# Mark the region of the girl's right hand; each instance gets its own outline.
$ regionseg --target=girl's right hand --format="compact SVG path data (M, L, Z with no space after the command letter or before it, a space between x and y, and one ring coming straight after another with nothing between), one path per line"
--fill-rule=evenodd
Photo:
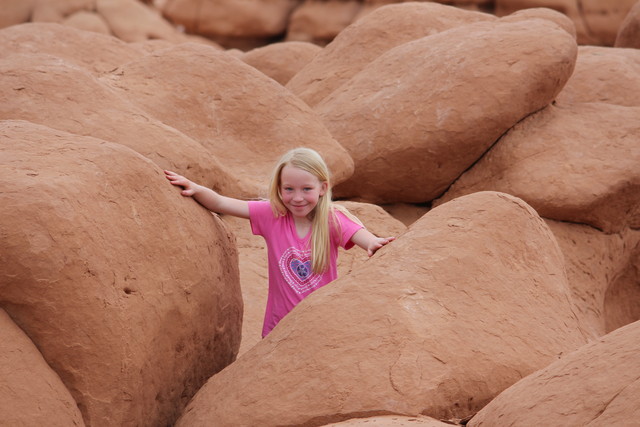
M194 195L196 191L197 184L182 176L172 171L164 170L165 176L173 185L178 186L182 188L181 195L186 197L190 197Z

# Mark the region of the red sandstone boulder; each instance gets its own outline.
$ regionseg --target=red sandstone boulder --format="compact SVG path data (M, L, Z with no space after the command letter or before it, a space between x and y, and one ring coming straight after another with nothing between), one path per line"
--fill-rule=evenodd
M167 126L121 96L110 87L85 70L58 57L34 54L17 54L0 57L0 96L7 101L0 103L0 120L14 119L27 120L76 134L91 136L125 145L154 161L161 167L187 174L193 179L205 185L214 187L226 194L233 192L236 187L226 168L202 145L173 128Z
M582 102L600 102L628 106L640 106L640 50L589 46L580 46L574 72L556 99L559 104L570 104Z
M537 8L529 8L515 11L515 12L505 16L500 19L501 22L516 22L534 19L544 19L552 21L561 27L575 38L577 37L575 25L573 21L566 15L556 10L543 7L539 7Z
M305 0L293 12L290 17L287 30L286 40L291 41L302 41L315 43L323 46L330 42L342 31L353 22L360 11L362 6L362 1L354 0L345 0L311 1Z
M296 41L290 41L288 42L274 43L266 46L254 49L246 53L242 53L239 57L242 61L252 66L281 84L284 85L301 69L309 63L323 48L311 43Z
M471 427L506 425L521 426L556 425L571 426L631 426L636 424L640 414L638 399L640 392L640 321L617 330L566 355L549 366L523 379L502 393L467 423Z
M266 44L272 37L285 34L289 15L296 5L297 0L271 0L267 2L260 0L247 0L243 1L227 0L202 1L198 0L167 0L162 7L162 12L165 17L175 24L183 26L189 33L202 35L212 39L227 47L251 48Z
M640 49L640 1L637 1L633 7L629 11L619 28L616 37L614 45L621 48L633 48Z
M345 29L306 66L288 82L287 87L309 105L314 106L350 79L375 59L387 51L401 44L472 22L496 20L492 15L468 11L428 2L422 3L411 2L385 6L373 11Z
M36 22L60 22L65 18L80 11L91 11L95 6L96 0L48 0L44 1L36 0L31 2L32 6L30 17L31 21Z
M462 195L484 190L501 191L520 197L536 209L541 216L556 220L587 224L609 233L640 226L640 146L636 138L640 133L640 108L600 103L584 103L565 106L551 106L527 118L515 126L481 159L468 171L463 174L437 204L453 199Z
M381 207L371 204L348 201L337 202L346 208L362 222L370 232L380 237L397 237L406 231L407 226L393 217ZM342 277L348 274L362 264L369 260L368 253L357 246L347 251L341 248L339 249L338 270L338 277Z
M281 85L238 59L221 51L200 44L186 43L128 63L104 78L124 96L155 118L187 135L201 144L233 174L236 189L223 194L248 198L266 195L267 182L277 161L286 151L299 146L309 146L322 154L333 173L333 183L342 182L353 173L353 162L345 149L335 141L315 112Z
M355 418L345 421L334 423L326 424L325 427L331 426L332 427L408 427L448 427L452 425L451 423L444 422L428 417L420 415L413 417L391 415L383 416L385 415L365 418Z
M634 302L640 300L640 290L637 285L640 280L638 269L640 253L640 231L627 229L615 234L607 234L586 225L548 220L545 221L554 234L563 253L569 285L573 295L572 300L576 308L575 313L584 327L594 339L606 334L614 329L640 319L640 309Z
M628 262L611 281L607 288L604 300L605 330L607 333L635 321L640 320L640 306L637 301L640 301L640 294L638 266L640 265L640 246L637 242L637 234L632 236L632 241L635 245L629 255Z
M268 293L268 280L267 249L263 238L252 234L250 224L248 220L230 216L222 216L223 220L235 236L239 260L240 284L242 291L243 305L242 338L238 353L238 357L260 342L263 322Z
M0 30L0 49L3 53L2 61L7 56L13 53L26 54L47 54L57 57L88 70L97 76L117 68L120 64L128 62L145 54L137 45L125 43L117 38L93 32L83 31L59 24L43 23L28 23L10 27Z
M111 30L108 24L100 14L94 12L84 11L79 11L61 21L64 26L68 26L85 31L89 31L107 35L111 35Z
M2 424L8 426L84 426L81 414L73 398L58 376L47 364L34 344L4 311L0 308L0 400L2 404ZM3 298L0 294L0 305Z
M20 24L28 21L31 15L31 13L35 0L17 0L9 3L5 2L3 6L2 14L0 14L0 29L14 25Z
M431 209L428 205L411 204L403 203L392 204L384 205L384 209L393 217L401 222L405 225L408 226L420 218Z
M212 377L188 405L176 426L233 425L317 425L344 420L364 414L421 414L443 420L473 414L511 384L552 362L558 355L578 348L587 341L574 314L564 268L564 260L553 235L534 210L517 198L499 193L486 192L462 197L430 211L393 242L348 275L310 295L292 311L265 338L226 369Z
M162 39L177 42L183 42L189 40L214 44L200 37L187 36L177 29L164 19L156 9L136 0L18 0L3 6L3 16L0 16L0 28L29 22L44 23L57 23L70 26L76 29L114 35L127 42L151 39Z
M461 173L469 167L505 132L523 118L550 103L561 89L573 70L577 49L574 38L551 21L537 19L512 23L474 23L400 45L380 56L343 86L323 100L316 108L332 135L348 150L355 162L355 171L352 177L335 188L336 197L357 199L377 203L410 202L427 202L441 195Z
M578 43L582 45L596 45L613 46L620 25L636 0L591 0L587 1L577 0L495 0L495 13L499 16L507 15L522 9L544 7L560 11L572 19L576 27Z
M72 134L21 121L1 121L0 126L0 236L0 263L4 268L0 281L0 299L2 306L33 341L76 400L87 425L171 425L187 401L207 378L233 362L239 345L242 310L235 247L225 226L191 200L183 198L166 180L161 170L152 162L124 146Z
M187 40L186 36L178 31L155 10L137 0L95 0L95 4L96 10L108 24L111 31L115 36L127 42L132 42L141 41L149 39L162 39L175 42L183 42Z

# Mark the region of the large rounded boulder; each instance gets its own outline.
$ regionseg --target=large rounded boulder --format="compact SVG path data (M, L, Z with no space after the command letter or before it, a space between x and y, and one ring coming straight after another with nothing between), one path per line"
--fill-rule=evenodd
M55 130L23 121L1 121L0 126L0 237L0 262L4 268L0 283L0 304L32 340L75 398L87 425L170 425L203 382L235 359L239 345L242 312L237 255L233 240L221 221L189 199L183 198L155 164L125 146Z
M0 49L3 53L3 57L14 53L27 54L46 54L63 59L67 62L77 65L97 75L113 70L121 64L132 60L144 54L140 46L132 43L127 43L114 37L87 31L80 31L74 28L54 23L26 23L19 25L14 25L0 30Z
M0 399L2 403L2 424L9 426L84 426L82 416L75 401L57 374L51 369L34 344L7 314L4 310L0 309Z
M618 29L614 45L615 47L628 48L640 48L640 1L637 1L629 11Z
M345 83L383 53L401 44L472 22L496 20L494 15L468 11L431 2L409 2L383 6L364 16L346 28L309 63L288 82L287 88L297 95L309 105L315 106L327 96Z
M547 224L554 234L565 258L565 266L575 308L575 313L592 338L596 339L619 327L640 319L640 307L634 301L640 301L640 289L637 285L640 280L640 273L637 268L640 255L640 230L626 229L614 234L606 233L584 224L576 224L562 221L546 220Z
M400 236L346 276L310 295L288 314L269 335L223 371L212 377L186 408L177 426L236 425L321 425L360 416L388 414L425 415L438 419L460 418L473 414L513 383L586 343L586 337L574 313L564 268L564 260L553 235L533 209L519 199L502 193L484 192L460 198L430 211Z
M585 102L593 102L606 103L627 106L640 106L640 50L591 46L580 46L574 72L556 99L558 104L571 104Z
M0 57L0 95L6 100L0 104L0 120L26 120L71 133L93 137L127 146L155 162L158 166L188 175L196 181L226 193L232 192L236 185L226 166L221 164L203 145L158 120L125 98L90 72L74 63L60 57L46 54L17 53Z
M232 173L237 190L224 194L247 198L266 195L267 182L278 159L288 150L302 145L313 148L321 153L332 171L334 183L342 182L353 173L353 162L346 150L333 138L318 115L308 106L278 83L234 56L202 44L186 43L141 58L125 64L104 79L132 102L157 119L199 142Z
M587 224L609 233L640 226L640 146L636 138L640 133L640 108L601 103L580 103L561 106L551 106L527 118L509 130L491 150L468 171L464 173L444 196L436 204L467 194L482 190L500 191L520 197L536 209L541 216L556 220Z
M471 427L504 425L531 426L543 425L586 426L631 426L636 424L640 413L638 398L640 394L640 320L616 330L605 336L580 348L541 370L523 379L502 393L497 398L484 408L467 424Z
M484 22L466 25L400 45L383 54L316 106L316 111L320 114L333 136L349 151L355 162L355 175L335 189L336 196L378 203L407 202L427 202L441 195L461 173L471 166L501 135L523 118L549 104L559 92L573 71L577 52L576 42L571 35L551 21L538 19L509 23Z
M282 85L286 85L287 82L311 61L318 53L322 51L321 47L312 43L297 41L284 42L274 43L242 53L239 59L257 69L273 79Z

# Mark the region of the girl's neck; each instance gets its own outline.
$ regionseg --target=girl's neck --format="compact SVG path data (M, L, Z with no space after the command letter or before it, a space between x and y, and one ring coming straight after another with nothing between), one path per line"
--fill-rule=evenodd
M312 226L312 220L307 217L296 217L292 215L297 235L301 239L305 238L308 234Z

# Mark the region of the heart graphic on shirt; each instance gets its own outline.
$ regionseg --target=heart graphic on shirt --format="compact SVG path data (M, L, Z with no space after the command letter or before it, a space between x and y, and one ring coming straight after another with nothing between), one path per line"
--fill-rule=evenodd
M304 251L291 247L284 252L280 259L279 266L285 280L290 287L299 294L306 293L315 288L322 276L312 272L311 263L311 250Z
M301 281L303 281L309 278L311 274L311 261L303 262L296 258L290 261L290 268L297 276Z

